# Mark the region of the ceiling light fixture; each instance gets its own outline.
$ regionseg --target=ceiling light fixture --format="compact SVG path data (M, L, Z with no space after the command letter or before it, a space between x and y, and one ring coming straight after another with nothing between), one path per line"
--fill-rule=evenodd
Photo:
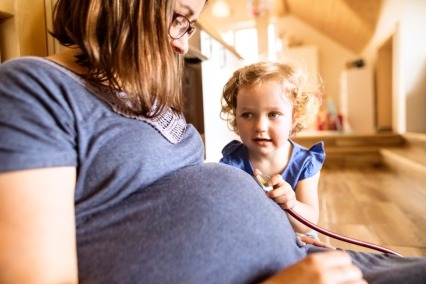
M214 17L221 18L225 18L230 16L231 12L231 10L229 4L226 0L215 0L212 7L212 14Z
M249 13L255 17L263 16L264 15L268 13L272 8L273 2L275 1L271 0L247 0L248 7Z

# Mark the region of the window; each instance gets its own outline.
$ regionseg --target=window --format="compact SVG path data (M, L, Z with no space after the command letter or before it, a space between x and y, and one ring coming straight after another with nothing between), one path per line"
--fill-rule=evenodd
M254 62L258 60L258 49L257 36L257 32L255 28L251 28L247 29L243 29L235 31L234 40L235 38L235 48L238 53L247 61Z

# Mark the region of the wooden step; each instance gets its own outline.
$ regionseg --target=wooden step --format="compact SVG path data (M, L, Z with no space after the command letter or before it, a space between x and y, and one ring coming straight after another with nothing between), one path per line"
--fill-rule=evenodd
M387 147L380 150L384 164L390 168L398 172L401 172L407 175L407 174L413 177L417 177L424 180L426 183L426 134L410 133L406 133L402 135L405 144L401 147Z
M380 152L380 148L376 147L345 147L337 148L327 147L326 150L326 160L324 166L329 168L336 167L359 167L370 166L377 167L382 165L382 158Z
M401 135L392 133L364 134L333 132L321 132L316 132L302 133L295 137L291 137L294 141L308 148L319 141L323 141L325 146L326 158L324 165L324 167L357 167L372 166L377 167L383 165L381 150L383 148L398 148L403 146L405 142Z
M387 147L395 146L397 147L403 145L405 142L404 138L401 135L393 133L381 133L363 134L347 133L328 131L317 131L313 132L301 133L291 138L297 142L306 147L315 143L319 141L324 141L325 146L328 147L336 146L337 147L353 146L360 147L372 147L370 146Z

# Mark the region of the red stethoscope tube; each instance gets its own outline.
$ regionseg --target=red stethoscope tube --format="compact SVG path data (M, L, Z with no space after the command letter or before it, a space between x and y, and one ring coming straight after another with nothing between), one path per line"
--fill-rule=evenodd
M333 238L353 244L361 246L379 251L385 253L387 253L403 257L403 255L389 249L370 243L340 235L327 230L320 227L316 225L305 219L294 211L295 210L289 209L283 209L287 212L293 217L300 222L314 230L318 232Z
M370 243L340 235L327 230L320 227L307 220L301 216L291 209L284 209L285 211L297 220L312 229L325 235L342 241L361 246L379 251L385 253L387 253L403 257L402 255L396 252L386 248ZM272 187L267 187L266 185L269 177L264 175L256 175L258 176L253 176L256 181L261 187L265 192L272 190Z

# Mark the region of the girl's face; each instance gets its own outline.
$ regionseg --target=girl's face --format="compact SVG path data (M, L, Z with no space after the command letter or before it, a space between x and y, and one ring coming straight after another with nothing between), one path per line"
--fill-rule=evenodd
M282 86L276 81L263 82L262 87L246 87L240 90L237 97L236 120L237 127L241 140L248 148L250 155L267 155L273 153L287 142L292 126L293 104L285 95Z
M184 54L188 51L189 47L188 41L191 35L190 32L199 16L205 4L206 0L176 0L176 5L174 13L179 18L175 24L175 26L186 26L189 22L189 32L185 32L180 38L174 39L168 34L169 42L176 53ZM173 18L176 19L176 17ZM172 23L169 24L172 25Z

